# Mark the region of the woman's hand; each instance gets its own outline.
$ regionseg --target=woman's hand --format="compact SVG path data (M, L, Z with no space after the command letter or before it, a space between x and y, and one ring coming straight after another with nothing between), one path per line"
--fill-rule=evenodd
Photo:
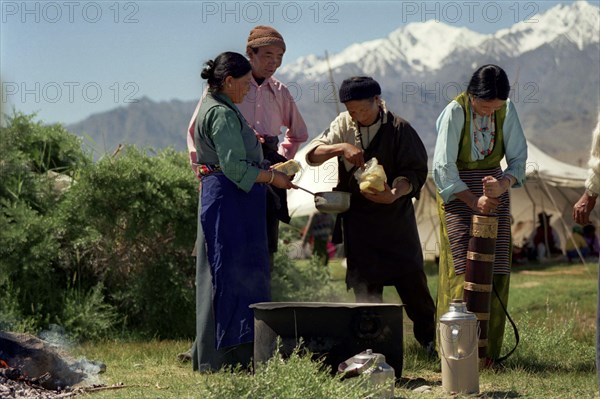
M492 198L484 195L475 199L473 207L471 205L471 209L480 213L485 214L495 213L498 206L500 202L498 198Z
M366 190L361 192L362 195L369 200L376 203L386 204L390 204L397 200L399 197L396 193L396 189L391 189L387 183L383 183L385 188L384 191Z
M484 195L490 198L498 198L508 190L512 182L510 176L505 176L499 180L491 176L487 176L482 179L483 187L483 191Z
M347 143L343 143L343 157L349 162L358 167L362 167L364 164L364 154L363 150L351 144Z
M384 182L384 191L379 192L374 190L366 190L361 192L365 198L377 203L390 204L394 202L401 197L409 194L412 190L412 186L407 178L400 179L396 179L393 189L388 184Z
M287 189L295 188L291 181L289 176L288 176L284 173L274 170L271 169L271 173L274 173L273 178L270 184L278 188Z
M260 134L256 131L254 131L256 137L260 144L261 142L261 144L265 143L265 141L264 136Z

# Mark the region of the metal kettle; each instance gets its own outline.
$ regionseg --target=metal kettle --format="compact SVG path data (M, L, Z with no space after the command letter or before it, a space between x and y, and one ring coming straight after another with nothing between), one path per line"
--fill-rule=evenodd
M394 369L385 362L385 355L373 352L370 348L340 363L338 367L338 373L342 373L344 378L348 378L355 377L361 374L368 375L368 383L372 386L378 386L381 388L373 398L388 399L392 399L394 395L395 374Z
M445 391L451 393L478 394L479 390L478 345L479 340L477 319L475 314L467 311L466 303L459 299L453 299L449 307L449 311L440 318L439 325L439 333L442 373L442 385Z

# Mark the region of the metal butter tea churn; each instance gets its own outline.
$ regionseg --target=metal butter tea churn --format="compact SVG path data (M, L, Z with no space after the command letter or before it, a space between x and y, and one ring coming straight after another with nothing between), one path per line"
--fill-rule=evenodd
M385 356L378 353L373 353L371 349L367 350L356 355L340 364L338 368L338 373L342 373L344 378L356 377L361 374L368 375L368 383L372 386L379 386L380 390L374 398L385 399L394 399L394 394L395 374L394 369L385 362Z
M454 299L449 307L449 311L440 318L439 327L439 332L442 372L442 385L445 391L452 393L479 394L478 340L478 324L476 315L467 310L466 303L459 299Z

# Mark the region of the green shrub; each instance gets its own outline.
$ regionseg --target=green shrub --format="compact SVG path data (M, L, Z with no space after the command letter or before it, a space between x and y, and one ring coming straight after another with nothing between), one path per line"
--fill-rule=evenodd
M153 154L131 147L124 148L119 157L106 157L93 164L82 148L81 140L68 132L60 125L47 125L34 121L34 117L16 113L0 131L0 288L0 304L11 303L0 311L0 324L5 328L38 331L55 322L71 330L66 333L82 338L93 338L110 329L116 321L138 333L163 337L193 336L194 264L189 254L194 244L196 233L197 185L185 155L170 149ZM61 173L74 180L68 190L58 189L50 173Z
M65 196L61 211L63 226L67 227L65 238L65 255L71 264L77 264L81 282L88 287L97 280L104 283L108 300L123 317L124 326L146 335L161 337L194 336L194 289L195 265L190 253L196 239L197 185L184 154L168 149L150 156L140 149L129 146L123 149L117 158L106 157L98 161L95 166L82 171L78 181Z
M52 217L46 216L29 207L26 203L19 201L14 203L9 207L5 206L0 209L0 262L0 291L6 291L8 296L14 301L18 307L20 316L24 318L32 317L37 323L41 323L51 315L59 313L62 309L61 290L66 279L64 270L58 266L59 250L59 244L55 235L56 226L55 221Z
M105 156L94 163L82 148L82 141L59 125L47 125L34 121L34 117L16 113L5 127L0 127L0 263L0 304L11 303L0 311L0 324L11 329L29 329L34 332L47 328L49 324L60 324L71 336L83 339L100 337L113 329L160 338L191 337L195 335L195 260L190 256L196 237L198 184L189 167L187 154L168 149L157 152L126 146L115 156ZM330 283L329 269L314 261L295 264L287 257L287 248L282 247L273 276L273 300L306 301L336 300L337 294ZM50 172L60 173L72 179L67 189L58 190Z
M89 291L85 292L72 288L67 290L60 325L68 332L69 336L76 340L91 340L106 337L112 332L118 316L113 306L104 302L103 286L100 284Z
M61 199L61 191L55 189L55 181L47 174L60 172L72 177L80 167L87 165L88 159L81 148L81 141L69 133L59 124L49 126L33 121L34 115L15 114L8 119L7 125L0 128L0 226L0 290L4 301L10 301L11 306L5 307L0 322L14 330L30 329L35 331L40 329L63 310L62 293L68 279L69 271L61 262L60 236L56 232L60 230L55 217L56 209Z
M0 331L10 331L23 333L27 332L32 333L36 333L38 330L38 326L42 324L39 315L29 316L24 316L17 296L20 294L18 287L14 287L10 279L0 277L2 280L0 283Z
M321 301L332 302L339 301L339 298L343 297L343 293L339 291L339 287L330 284L331 278L330 269L324 266L318 258L314 257L306 262L297 262L289 258L287 254L289 249L288 245L283 245L279 250L275 257L275 263L272 275L272 301L298 301L317 302Z
M58 193L52 189L53 185L51 180L47 178L47 173L51 171L74 177L77 170L90 164L89 157L83 152L80 139L70 133L59 124L51 125L45 125L41 122L33 122L35 115L25 115L21 113L17 113L8 119L7 127L0 127L0 175L2 179L0 186L0 199L2 206L7 206L11 203L21 201L27 203L31 207L43 213L50 210L58 199Z

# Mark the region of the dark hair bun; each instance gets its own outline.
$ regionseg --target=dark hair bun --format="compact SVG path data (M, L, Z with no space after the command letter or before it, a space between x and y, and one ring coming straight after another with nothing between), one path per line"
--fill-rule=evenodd
M207 61L201 73L201 77L206 80L209 86L209 89L213 91L222 89L225 80L228 76L237 79L245 75L251 71L251 66L248 60L241 54L233 52L225 52L220 54L213 60Z
M201 73L201 77L204 79L208 80L214 77L214 61L212 60L208 60L210 61L207 61Z

